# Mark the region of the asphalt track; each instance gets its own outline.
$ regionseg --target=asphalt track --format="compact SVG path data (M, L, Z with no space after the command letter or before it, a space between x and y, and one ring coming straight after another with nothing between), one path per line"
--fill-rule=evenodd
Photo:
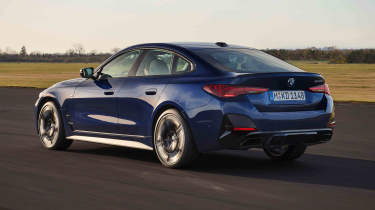
M279 163L271 161L259 150L244 151L224 151L202 155L193 167L183 170L173 170L162 167L152 152L75 141L68 151L49 151L42 148L34 130L33 119L33 104L40 90L24 88L0 88L0 209L182 209L330 209L375 209L375 104L357 103L336 103L337 121L338 125L333 139L330 143L310 147L305 155L294 163Z

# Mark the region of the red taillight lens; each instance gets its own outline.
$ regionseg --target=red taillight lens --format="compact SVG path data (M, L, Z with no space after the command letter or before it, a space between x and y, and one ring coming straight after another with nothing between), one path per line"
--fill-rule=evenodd
M256 128L247 128L235 127L234 126L233 131L256 131Z
M322 85L311 87L308 89L312 92L315 92L329 94L330 96L330 91L328 85L329 84L325 84L323 85Z
M257 94L266 92L269 89L265 88L252 87L240 86L233 85L219 84L211 84L203 86L205 87L202 88L207 92L216 96L224 98L229 98L234 97L245 94Z

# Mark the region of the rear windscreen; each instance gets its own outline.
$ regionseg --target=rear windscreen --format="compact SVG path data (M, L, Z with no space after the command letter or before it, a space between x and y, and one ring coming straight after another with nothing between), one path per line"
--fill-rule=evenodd
M223 70L227 71L231 71L243 73L258 73L281 72L303 72L302 70L281 60L277 58L267 54L261 51L253 49L235 49L231 48L221 49L214 48L216 49L198 49L194 50L194 54L195 53L212 65L217 68Z

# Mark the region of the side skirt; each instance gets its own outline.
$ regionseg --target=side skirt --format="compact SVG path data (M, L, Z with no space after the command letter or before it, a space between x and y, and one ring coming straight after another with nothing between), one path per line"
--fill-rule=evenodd
M108 138L95 137L85 136L74 135L72 136L67 137L67 139L74 140L90 142L97 143L112 145L125 147L129 147L148 150L153 150L153 148L149 146L139 142L135 141L131 141L118 139Z

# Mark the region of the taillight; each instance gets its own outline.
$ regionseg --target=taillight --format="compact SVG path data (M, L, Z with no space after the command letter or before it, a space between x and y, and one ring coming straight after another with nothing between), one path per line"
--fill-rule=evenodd
M210 85L205 85L203 88L205 91L218 97L227 98L235 97L240 95L247 94L257 94L266 92L269 89L265 88L253 87L241 86L222 84L208 84Z
M328 85L329 84L325 84L321 85L312 87L309 88L309 91L313 92L322 93L329 94L330 96L330 91Z

